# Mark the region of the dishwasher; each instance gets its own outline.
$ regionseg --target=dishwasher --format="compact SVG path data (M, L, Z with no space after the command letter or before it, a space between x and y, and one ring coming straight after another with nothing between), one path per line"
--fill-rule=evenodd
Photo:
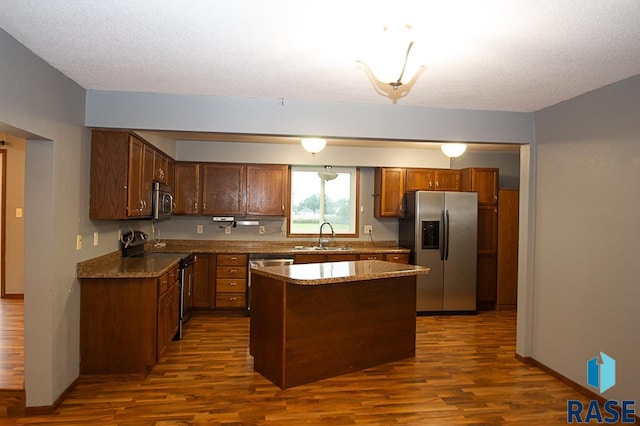
M247 296L247 307L250 312L251 306L251 269L269 266L282 266L294 264L294 259L293 255L279 254L249 254L248 267Z

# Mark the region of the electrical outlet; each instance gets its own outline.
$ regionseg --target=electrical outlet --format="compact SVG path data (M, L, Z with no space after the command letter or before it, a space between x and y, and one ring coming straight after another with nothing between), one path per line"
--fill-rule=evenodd
M99 234L98 232L94 232L93 237L93 244L94 246L98 246L99 242Z
M78 234L77 236L76 243L76 250L81 250L82 248L82 235Z
M203 225L197 225L197 232L198 234L202 234L203 232Z
M231 225L227 225L229 226L225 226L225 234L229 235L230 233L231 235Z
M367 234L372 234L372 225L364 225L364 233Z
M265 226L259 226L259 233L260 235L264 235L265 233Z

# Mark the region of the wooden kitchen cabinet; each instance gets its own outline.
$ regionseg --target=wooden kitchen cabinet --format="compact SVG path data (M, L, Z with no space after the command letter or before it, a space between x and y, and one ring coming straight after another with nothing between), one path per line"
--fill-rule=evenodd
M250 216L285 216L287 207L288 181L289 168L287 165L251 164L247 166L246 214Z
M401 168L376 168L374 180L374 217L378 218L383 217L402 217L404 213L405 169Z
M463 191L478 192L478 205L486 205L497 206L498 196L499 169L495 168L466 168L461 170L461 190Z
M174 213L177 215L198 215L200 204L200 167L199 163L185 162L176 162L174 168L174 199L175 209Z
M477 310L495 309L497 298L497 281L498 219L499 215L498 204L498 182L499 168L466 168L461 170L461 191L478 192L478 229L477 286Z
M246 185L245 186L246 165L242 164L228 163L201 163L202 177L202 214L209 215L232 216L245 216L245 209Z
M119 220L123 219L151 217L152 213L152 191L154 148L133 134L123 131L93 130L91 148L90 219L96 219Z
M173 160L166 155L159 151L155 151L154 155L153 166L153 180L163 183L167 185L172 186L173 182L173 175L174 171L173 166Z
M157 348L156 355L158 361L169 343L176 336L179 326L179 275L177 266L159 278L158 318L157 333Z
M460 171L451 169L439 169L417 168L407 168L405 178L405 191L460 191Z
M515 189L499 189L499 196L498 240L497 263L497 305L508 306L515 306L517 302L518 258L519 226L519 190Z
M478 253L489 254L497 254L498 238L498 210L497 206L478 206L478 234L477 239L478 249Z
M409 253L386 253L384 259L386 261L400 263L405 264L409 264L409 260L410 256Z
M215 287L216 265L216 254L195 254L195 259L193 276L192 299L192 305L193 309L213 309L215 306Z
M247 309L247 288L248 258L246 254L217 254L216 279L216 288L215 305L216 309Z
M179 324L178 303L178 272L177 265L168 272L157 278L99 278L81 279L80 308L80 374L146 374L157 362L168 344L177 333Z

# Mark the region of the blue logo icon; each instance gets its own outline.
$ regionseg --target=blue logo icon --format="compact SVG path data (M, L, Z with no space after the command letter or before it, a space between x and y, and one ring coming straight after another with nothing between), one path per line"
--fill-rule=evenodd
M601 351L599 355L587 361L587 383L591 386L597 389L602 393L614 386L616 380L615 376L616 364L615 360Z

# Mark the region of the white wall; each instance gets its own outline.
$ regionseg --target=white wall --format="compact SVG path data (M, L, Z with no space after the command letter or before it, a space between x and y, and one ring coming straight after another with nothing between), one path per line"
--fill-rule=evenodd
M536 186L537 190L535 245L532 357L578 383L586 387L586 361L602 351L617 360L617 385L602 395L609 399L632 399L640 402L640 239L640 119L640 76L636 76L535 113L537 152Z

